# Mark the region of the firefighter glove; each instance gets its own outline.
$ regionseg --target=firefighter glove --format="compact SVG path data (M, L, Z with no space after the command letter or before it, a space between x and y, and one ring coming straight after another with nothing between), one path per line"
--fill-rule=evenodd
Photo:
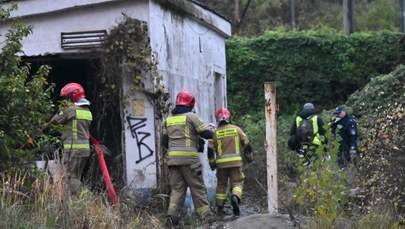
M205 140L203 138L199 137L198 140L198 152L202 153L204 152L205 144Z
M217 167L215 162L212 163L211 161L209 164L212 171L214 171Z
M214 132L216 131L216 127L215 124L211 123L209 123L208 126L209 129Z
M253 156L252 152L248 152L250 153L245 153L244 155L247 162L250 163L253 161Z

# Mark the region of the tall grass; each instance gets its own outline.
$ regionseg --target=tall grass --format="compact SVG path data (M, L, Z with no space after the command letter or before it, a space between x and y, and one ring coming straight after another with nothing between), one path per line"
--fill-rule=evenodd
M42 172L28 188L27 185L27 174L15 173L14 176L2 174L0 205L0 228L92 228L103 228L107 229L120 228L164 228L162 220L158 218L157 210L152 206L148 206L138 205L137 201L129 198L123 198L118 206L114 206L110 204L106 193L93 193L88 189L83 189L78 196L68 196L58 182L48 182L51 180L48 174Z

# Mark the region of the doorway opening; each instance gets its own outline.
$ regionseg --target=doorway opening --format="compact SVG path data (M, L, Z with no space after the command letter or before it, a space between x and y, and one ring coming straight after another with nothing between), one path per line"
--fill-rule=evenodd
M24 57L22 62L31 63L31 72L35 73L41 65L47 65L52 68L48 77L48 82L55 85L54 90L53 102L56 106L61 98L59 94L62 87L69 83L74 82L78 83L83 86L86 94L86 98L91 102L90 109L93 115L93 120L90 129L90 134L100 142L103 146L104 155L113 183L118 186L124 185L123 176L122 135L122 121L120 111L120 98L108 98L113 101L107 105L102 97L102 87L103 89L102 81L99 76L100 59L96 58L62 58L59 56L43 56L41 57ZM101 174L97 167L92 173L96 173ZM92 156L92 160L97 160L97 156ZM55 107L54 114L59 109Z

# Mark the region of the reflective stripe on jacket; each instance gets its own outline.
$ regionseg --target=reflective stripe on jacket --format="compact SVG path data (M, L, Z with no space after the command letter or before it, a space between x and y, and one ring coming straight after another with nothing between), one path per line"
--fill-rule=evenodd
M88 155L90 147L89 140L90 135L89 130L90 125L93 118L91 113L87 106L80 106L73 104L70 106L62 109L52 118L51 122L56 122L56 123L64 125L64 128L62 132L62 138L64 149L76 149L80 150L81 154L84 156Z
M75 111L75 117L72 121L71 126L72 136L71 140L68 139L64 141L64 148L67 149L88 149L90 148L89 139L89 134L83 133L88 131L88 128L89 124L92 120L92 113L88 110L84 110L78 109L76 110ZM83 139L83 136L87 136L86 139Z
M207 127L202 120L198 115L192 112L187 112L189 113L177 114L168 117L165 121L163 127L163 135L167 135L169 139L168 146L168 165L181 165L192 164L196 163L200 161L199 156L198 149L197 151L199 133L207 129Z
M242 166L242 152L244 148L249 142L246 136L242 130L238 127L234 125L230 124L226 124L220 126L215 133L214 139L210 140L210 147L214 149L216 154L215 157L216 157L215 162L217 164L217 168L221 168L238 167ZM213 158L209 158L210 161L214 162Z

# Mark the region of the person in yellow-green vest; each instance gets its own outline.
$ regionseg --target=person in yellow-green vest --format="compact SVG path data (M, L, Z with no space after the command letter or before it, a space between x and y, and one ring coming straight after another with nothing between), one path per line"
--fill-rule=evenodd
M197 216L201 219L211 224L215 219L215 215L211 212L203 178L203 169L198 152L203 152L204 142L202 139L211 139L213 135L213 130L203 122L203 120L194 112L195 98L188 90L181 90L176 97L176 105L169 116L163 121L162 130L162 144L167 150L166 155L171 189L169 206L167 212L166 224L169 226L179 225L182 211L183 211L187 188L189 187Z
M231 119L231 114L229 110L225 108L220 108L216 113L216 119L218 124L218 128L215 132L213 139L209 140L208 155L210 167L213 170L217 169L216 173L217 179L216 200L217 210L217 214L220 218L224 216L224 203L227 197L228 181L229 181L231 194L230 199L234 216L240 216L240 210L239 205L241 201L245 176L243 172L243 157L249 163L253 161L252 147L246 135L241 128L230 123Z
M313 156L318 157L314 153L317 149L319 147L326 144L325 134L324 123L323 119L319 116L315 114L315 106L311 103L306 103L303 107L299 114L295 118L290 131L290 138L288 144L290 149L298 151L296 152L304 157L308 160ZM304 153L310 152L314 155L301 155L304 151ZM302 150L303 147L308 147L305 151ZM311 125L302 125L306 123ZM326 148L323 150L326 151ZM310 163L309 161L306 162Z
M90 136L89 129L93 118L90 110L89 109L90 102L85 97L85 92L82 86L77 83L69 83L62 88L60 92L60 96L66 99L69 105L66 107L61 107L56 115L54 115L50 122L63 125L63 127L61 139L63 143L62 165L65 173L65 184L67 187L69 192L74 195L78 193L82 185L81 180L82 174L90 155L90 145L89 140Z

